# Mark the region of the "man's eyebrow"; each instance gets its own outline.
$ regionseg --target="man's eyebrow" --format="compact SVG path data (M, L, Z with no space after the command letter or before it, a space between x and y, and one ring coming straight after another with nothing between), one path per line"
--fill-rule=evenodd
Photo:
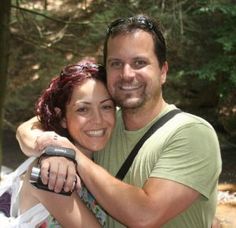
M147 56L144 54L140 54L138 55L132 58L135 59L147 59Z
M116 61L122 61L118 58L114 57L109 57L107 61L110 62L115 60Z

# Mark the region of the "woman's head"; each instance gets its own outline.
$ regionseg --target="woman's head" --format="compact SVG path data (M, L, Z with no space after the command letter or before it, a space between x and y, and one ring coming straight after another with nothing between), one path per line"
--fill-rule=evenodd
M95 151L96 150L102 149L110 136L115 120L115 111L114 104L105 86L105 71L102 67L92 63L86 62L65 67L61 72L59 76L53 79L46 90L41 95L36 104L36 114L39 118L45 130L52 130L63 136L70 137L74 142L87 149Z

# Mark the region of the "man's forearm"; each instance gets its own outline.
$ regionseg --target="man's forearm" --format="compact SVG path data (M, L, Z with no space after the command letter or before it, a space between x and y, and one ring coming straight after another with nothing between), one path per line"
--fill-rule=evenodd
M159 227L186 209L199 197L199 193L188 187L173 181L166 180L155 178L149 178L142 188L130 185L123 182L110 175L108 172L98 165L97 165L82 154L77 154L76 159L78 163L77 169L84 183L104 209L112 216L128 227Z
M139 223L141 223L141 219L145 217L144 213L143 215L144 208L149 202L148 198L143 189L132 186L120 181L117 179L111 176L108 172L85 157L85 156L81 154L77 157L78 167L78 171L86 186L90 190L97 200L108 213L127 226L132 227L139 227Z
M17 129L16 133L16 137L20 146L21 149L25 155L30 156L38 156L39 154L39 152L35 150L35 143L37 138L43 131L41 128L41 126L37 118L38 117L34 117L29 120L21 124Z
M109 214L128 227L159 227L185 210L199 197L199 193L193 189L176 182L159 178L149 178L142 187L134 186L123 182L110 175L107 171L98 165L81 153L77 153L76 159L78 164L76 169L87 187L101 205Z

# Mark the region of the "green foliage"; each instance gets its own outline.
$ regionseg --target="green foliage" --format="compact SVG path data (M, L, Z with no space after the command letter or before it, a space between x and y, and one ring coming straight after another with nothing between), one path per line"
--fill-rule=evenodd
M211 3L196 9L194 13L199 17L195 19L200 21L202 27L200 33L196 35L197 39L202 42L200 43L194 42L200 50L197 52L203 53L197 57L200 58L196 60L198 64L190 64L191 69L186 71L191 75L195 74L201 79L211 80L209 81L216 80L219 84L219 89L218 93L222 95L226 94L236 87L236 74L235 72L236 68L234 63L236 62L236 30L235 26L236 18L236 6L225 2L228 1L212 1Z
M138 13L144 13L159 19L163 25L168 48L169 75L168 82L168 95L172 101L181 106L186 104L194 106L198 109L204 106L212 107L216 110L229 95L235 90L236 82L236 26L236 5L231 0L187 0L168 1L158 0L124 0L116 1L112 0L84 1L70 0L64 1L60 0L50 1L46 7L42 1L19 0L17 5L13 0L11 26L11 52L9 72L10 77L6 109L6 117L8 121L17 124L33 115L33 105L40 92L54 75L58 73L64 65L76 62L81 58L87 56L94 56L102 63L102 54L103 42L107 24L114 19ZM211 88L211 96L203 95L208 93Z

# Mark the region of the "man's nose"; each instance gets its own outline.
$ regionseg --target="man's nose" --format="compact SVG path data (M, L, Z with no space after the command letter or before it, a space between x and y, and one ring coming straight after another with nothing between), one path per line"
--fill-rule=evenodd
M123 68L123 74L122 75L123 79L128 79L126 80L131 79L135 76L135 72L133 68L129 64L125 64Z

